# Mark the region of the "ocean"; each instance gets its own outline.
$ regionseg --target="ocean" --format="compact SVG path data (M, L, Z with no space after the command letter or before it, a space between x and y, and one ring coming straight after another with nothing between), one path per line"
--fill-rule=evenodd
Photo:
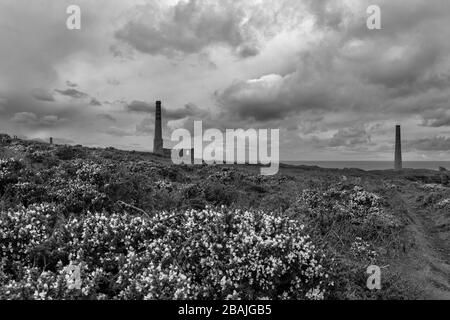
M355 168L364 170L368 171L373 170L388 170L394 168L394 161L280 161L283 163L291 165L299 165L316 166L324 168L334 168L338 169L351 168ZM450 161L403 161L403 167L413 169L420 169L439 170L439 167L443 167L450 170Z

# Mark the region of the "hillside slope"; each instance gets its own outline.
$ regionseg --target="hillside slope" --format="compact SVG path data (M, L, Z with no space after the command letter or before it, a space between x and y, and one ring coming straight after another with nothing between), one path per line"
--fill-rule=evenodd
M222 165L176 166L152 154L76 146L58 146L28 141L4 139L0 146L0 297L11 299L175 299L229 299L386 299L449 298L449 234L450 190L446 173L420 170L366 172L355 169L336 170L307 167L283 166L277 176L261 177L257 166L234 166ZM370 264L382 267L382 289L373 291L366 287L367 276L366 269ZM79 289L67 280L67 266L80 266L82 285Z

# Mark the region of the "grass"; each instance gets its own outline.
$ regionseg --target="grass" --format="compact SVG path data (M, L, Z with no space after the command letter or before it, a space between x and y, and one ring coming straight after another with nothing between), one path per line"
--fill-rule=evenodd
M402 201L402 191L413 185L445 181L435 172L366 172L359 170L336 170L307 167L282 166L279 174L271 177L259 176L257 167L220 165L174 166L168 160L146 153L74 146L52 146L35 142L17 140L4 142L0 147L0 204L1 212L0 237L1 257L0 274L0 297L11 299L138 299L259 298L282 299L413 299L425 296L405 275L400 267L410 253L412 240L407 227L411 222ZM368 265L383 266L382 291L369 291L366 286ZM78 289L68 285L64 269L70 264L82 267L83 287ZM432 198L423 199L427 206L433 206L445 199L443 186ZM198 248L189 252L190 258L178 254L187 248ZM248 269L253 264L262 269Z

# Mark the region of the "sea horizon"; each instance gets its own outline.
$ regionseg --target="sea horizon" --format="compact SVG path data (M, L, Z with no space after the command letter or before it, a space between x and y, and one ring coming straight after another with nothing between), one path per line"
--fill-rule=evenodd
M300 160L296 161L290 160L280 161L281 163L289 165L295 165L316 166L324 168L333 169L339 169L352 168L359 169L367 171L378 170L387 170L394 169L394 161L372 161L368 160L354 161L347 161L343 160L339 161L311 160ZM403 161L403 168L408 169L418 169L437 170L441 167L448 169L450 169L450 161Z

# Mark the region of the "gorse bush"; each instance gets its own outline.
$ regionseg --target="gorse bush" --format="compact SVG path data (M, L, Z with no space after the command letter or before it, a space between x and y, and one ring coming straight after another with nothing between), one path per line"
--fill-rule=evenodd
M355 225L367 226L372 227L377 226L389 228L400 226L400 221L394 216L386 211L381 201L381 197L373 193L365 191L361 186L355 186L349 190L345 189L341 190L334 188L329 189L325 191L315 190L304 190L300 195L296 203L295 208L299 212L315 220L323 228L327 228L332 224L341 221L345 221Z
M27 208L21 207L14 210L10 210L0 213L0 257L7 265L9 269L15 264L26 263L36 264L34 252L49 239L53 231L53 227L56 220L56 209L53 205L47 204L40 204L38 205L33 205Z
M167 299L323 299L329 287L328 272L322 263L325 257L314 245L298 221L258 211L245 211L208 208L202 211L190 210L183 212L160 213L151 218L122 214L91 213L81 217L74 217L52 229L54 215L52 206L40 206L2 214L5 222L1 223L0 235L2 250L2 283L1 298L32 298L53 299L76 298ZM48 253L47 261L53 261L56 254L62 261L42 273L33 259L34 249L43 245L58 248ZM81 267L81 288L75 289L66 285L68 274L61 268L63 262ZM14 273L10 274L12 262L16 262Z
M100 209L105 201L106 195L101 190L99 186L103 185L102 176L106 169L100 165L90 162L84 162L79 160L75 160L70 162L59 165L48 179L48 200L60 204L65 212L76 213L80 213L86 210Z
M8 159L0 159L0 192L2 193L6 190L7 185L18 181L18 179L20 172L24 167L23 161L12 158Z

